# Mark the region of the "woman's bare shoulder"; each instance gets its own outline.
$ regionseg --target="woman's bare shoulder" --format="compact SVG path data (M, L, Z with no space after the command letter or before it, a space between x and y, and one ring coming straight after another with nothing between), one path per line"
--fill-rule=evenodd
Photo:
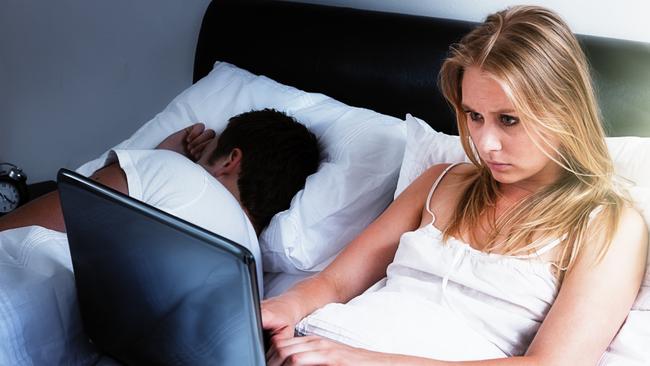
M447 163L442 163L440 164L436 164L428 168L420 177L428 181L432 184L449 168L452 167L445 175L444 179L441 180L440 184L441 186L447 182L457 182L465 177L469 174L475 172L476 168L472 164L466 163L455 164Z
M633 261L640 258L645 262L646 255L648 250L648 228L642 215L632 206L627 205L621 208L621 212L616 230L613 234L610 245L608 247L606 257L615 258L623 265L631 266ZM600 251L598 247L594 247L589 245L585 245L581 257L586 257L589 261L593 262L597 261ZM603 234L597 230L592 230L593 235L598 235ZM586 243L591 242L593 238L587 236ZM639 263L638 267L645 267Z
M434 195L438 195L439 192L444 195L463 192L468 182L468 177L472 175L477 169L471 164L466 163L462 164L457 164L452 167L450 166L453 164L444 163L446 164L438 164L431 167L423 175L427 174L427 180L429 184L429 190L439 178L440 180L435 190ZM446 169L451 168L445 173Z
M648 227L643 217L639 211L633 207L626 205L622 210L615 236L620 238L621 236L626 239L617 241L622 245L629 245L632 243L636 243L637 249L647 252L648 240Z
M443 163L439 164L435 164L428 168L421 174L409 185L408 189L419 192L417 194L427 194L436 182L452 164L448 163ZM466 163L461 165L455 166L446 174L439 184L439 186L446 185L448 180L456 180L453 178L449 179L450 176L457 176L456 172L464 171L468 171L468 167L465 167Z
M620 224L623 225L630 225L639 229L645 230L647 234L647 226L643 217L639 211L635 208L629 205L625 205L622 210Z
M467 177L476 170L472 164L457 164L447 171L451 164L446 163L432 166L420 176L419 189L419 195L423 203L422 207L422 223L432 221L430 215L423 204L430 198L429 202L429 207L434 213L437 222L447 222L448 216L453 212L456 205L466 187L468 182ZM429 194L438 180L438 184L429 198Z
M409 202L410 206L414 208L419 207L419 209L424 209L424 204L428 194L433 185L436 181L451 164L437 164L428 168L408 185L404 191L396 198L396 201L405 201Z

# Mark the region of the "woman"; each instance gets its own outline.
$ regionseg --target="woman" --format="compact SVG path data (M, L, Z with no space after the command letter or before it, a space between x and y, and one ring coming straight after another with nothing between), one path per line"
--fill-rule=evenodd
M647 249L647 227L613 182L613 165L607 149L585 57L567 25L555 13L540 7L518 6L493 14L452 48L439 74L440 88L456 112L462 144L472 164L433 166L415 181L321 273L301 283L284 294L262 303L263 326L272 333L272 345L267 355L269 365L349 364L354 365L387 363L425 365L465 364L470 365L595 365L625 319L640 286L644 272ZM339 342L313 335L294 338L294 327L302 318L330 303L298 324L300 333L325 335ZM405 346L394 347L395 335L411 340Z

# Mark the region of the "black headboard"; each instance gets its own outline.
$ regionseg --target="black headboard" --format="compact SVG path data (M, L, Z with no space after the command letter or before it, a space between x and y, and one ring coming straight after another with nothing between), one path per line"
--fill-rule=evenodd
M438 130L448 133L456 133L453 115L437 89L437 73L450 45L471 29L474 23L434 18L278 1L213 0L204 17L195 55L194 82L206 75L217 60L229 62L250 71L305 90L324 93L350 105L368 108L400 118L408 112L425 120ZM593 37L579 36L592 66L607 130L611 136L627 135L650 136L650 44Z

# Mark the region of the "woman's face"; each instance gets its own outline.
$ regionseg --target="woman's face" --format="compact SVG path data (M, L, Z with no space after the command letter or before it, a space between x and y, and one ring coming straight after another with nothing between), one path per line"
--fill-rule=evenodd
M464 72L462 83L462 104L469 133L479 156L489 169L496 181L505 184L515 184L522 188L533 191L542 186L552 183L559 177L561 168L537 147L533 139L537 139L538 146L545 146L536 133L528 134L522 125L518 114L510 101L498 83L478 67L469 67ZM536 127L532 126L528 128L532 130Z

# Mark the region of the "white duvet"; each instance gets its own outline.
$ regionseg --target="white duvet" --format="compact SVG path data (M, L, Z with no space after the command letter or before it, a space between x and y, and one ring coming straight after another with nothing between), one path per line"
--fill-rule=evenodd
M72 269L66 234L36 226L30 226L0 232L0 365L84 365L93 364L99 357L83 333L76 297Z

